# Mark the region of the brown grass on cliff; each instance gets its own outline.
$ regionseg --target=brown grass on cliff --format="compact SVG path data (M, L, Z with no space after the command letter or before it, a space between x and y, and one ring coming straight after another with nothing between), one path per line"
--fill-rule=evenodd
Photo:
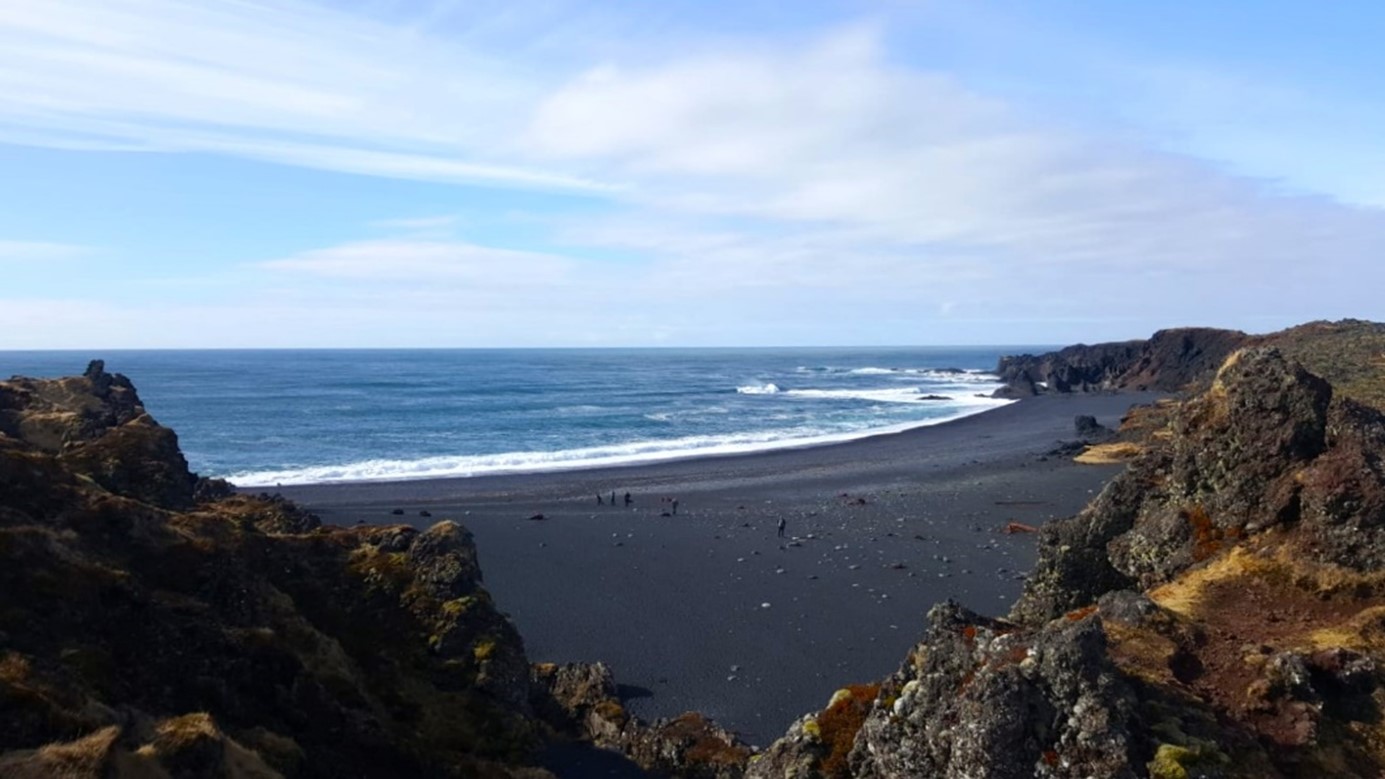
M1143 452L1143 447L1136 443L1124 441L1089 446L1081 453L1074 457L1074 461L1081 464L1104 465L1125 463L1135 458Z
M1316 653L1349 650L1369 658L1376 668L1385 667L1385 572L1362 573L1297 557L1280 538L1231 549L1206 565L1148 593L1155 602L1172 611L1190 639L1180 639L1178 631L1148 629L1111 622L1106 624L1111 656L1124 671L1162 688L1198 698L1228 720L1244 724L1268 743L1296 744L1307 775L1358 775L1363 766L1385 765L1385 689L1357 699L1343 690L1324 706L1316 725L1316 734L1301 744L1302 734L1280 711L1257 702L1273 660L1285 652L1311 657Z

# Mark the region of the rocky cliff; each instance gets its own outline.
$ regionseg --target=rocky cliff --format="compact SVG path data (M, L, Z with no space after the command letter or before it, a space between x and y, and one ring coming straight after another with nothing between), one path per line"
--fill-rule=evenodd
M237 495L224 483L190 474L174 434L147 414L131 382L95 361L81 377L0 381L0 777L166 777L553 777L535 766L542 746L563 739L586 739L627 754L639 765L688 777L738 777L750 749L696 714L649 725L625 714L603 666L530 667L520 638L484 589L470 532L448 520L421 531L408 526L328 527L312 514L279 497Z
M1184 328L1158 331L1150 339L1090 345L1080 344L1042 355L1023 355L1002 357L996 371L1007 386L996 394L1006 397L1022 397L1036 394L1115 390L1122 389L1176 391L1212 371L1233 351L1247 343L1249 336L1241 332L1203 328Z
M1008 620L982 618L950 603L929 613L927 633L894 675L876 684L846 688L822 711L807 716L749 766L752 777L1376 777L1385 769L1385 689L1381 685L1385 652L1385 414L1348 397L1274 348L1257 347L1232 354L1203 393L1167 408L1162 427L1149 432L1143 453L1079 516L1043 527L1038 565Z
M521 642L483 590L470 535L449 521L421 533L407 527L329 528L285 501L233 495L190 474L173 434L148 416L130 382L94 362L85 376L50 381L15 379L0 386L0 776L335 776L386 775L516 776L539 735L529 707L528 667Z
M1196 391L1205 387L1225 359L1236 350L1252 346L1272 346L1332 382L1343 394L1385 408L1385 324L1353 320L1314 322L1262 336L1209 328L1183 328L1158 331L1147 340L1073 346L1045 354L1007 356L1000 359L996 372L1007 385L996 393L1000 397L1020 398L1038 394L1121 390Z
M698 714L647 725L626 715L604 666L529 666L518 637L484 592L471 538L462 526L331 528L284 500L237 495L188 473L172 434L149 419L129 382L94 364L83 378L0 382L0 776L32 776L550 776L533 765L536 746L558 738L582 739L623 752L653 772L686 777L1159 777L1376 777L1385 771L1385 417L1371 399L1384 396L1385 331L1364 323L1317 323L1281 333L1279 344L1232 351L1191 395L1138 416L1139 454L1081 514L1040 529L1038 564L1007 619L985 618L948 602L931 610L922 639L889 678L847 687L757 756Z

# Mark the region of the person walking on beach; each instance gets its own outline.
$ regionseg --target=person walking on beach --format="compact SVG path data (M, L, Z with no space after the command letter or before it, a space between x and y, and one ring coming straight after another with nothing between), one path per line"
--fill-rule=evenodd
M676 516L678 512L678 506L679 502L677 498L673 498L671 502L672 512L673 515Z
M615 507L616 503L616 494L614 490L610 493L610 505Z
M627 490L624 494L623 498L625 506L630 506L633 502L631 494Z
M598 505L604 505L604 501L603 498L599 492L596 496Z
M780 517L777 524L777 534L780 539L785 537L786 520L782 517Z

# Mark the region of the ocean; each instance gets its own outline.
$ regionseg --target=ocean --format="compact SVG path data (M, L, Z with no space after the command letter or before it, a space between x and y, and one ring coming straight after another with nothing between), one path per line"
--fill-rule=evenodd
M222 477L242 486L452 477L626 464L835 442L941 422L1004 404L988 397L999 385L991 373L1000 355L1047 350L1041 346L1008 347L473 350L288 350L0 352L0 375L55 376L81 374L89 358L104 358L108 371L130 376L150 414L176 431L191 467L202 475Z

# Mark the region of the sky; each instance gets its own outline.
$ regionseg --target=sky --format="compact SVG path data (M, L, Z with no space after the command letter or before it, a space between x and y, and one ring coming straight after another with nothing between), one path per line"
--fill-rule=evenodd
M1263 332L1314 319L1380 318L1385 263L1385 9L1372 2L1105 2L993 0L766 2L758 0L534 0L8 0L0 5L0 348L486 347L1059 344L1143 337L1164 326L1207 325Z

